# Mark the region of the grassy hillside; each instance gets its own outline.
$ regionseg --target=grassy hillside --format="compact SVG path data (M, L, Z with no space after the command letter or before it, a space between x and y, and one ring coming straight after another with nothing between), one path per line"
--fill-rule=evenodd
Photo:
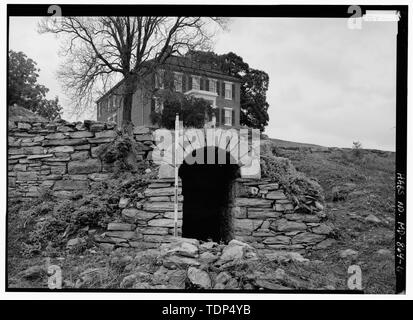
M367 293L393 293L395 288L394 259L394 227L395 205L395 153L375 150L361 150L360 154L350 149L329 148L272 139L272 150L275 155L289 158L293 163L298 171L304 172L307 176L317 179L324 190L327 202L326 211L329 219L336 227L337 241L335 245L325 250L312 253L312 259L320 259L324 263L314 269L297 268L296 273L309 275L316 281L328 277L336 280L338 288L346 289L347 269L349 265L356 264L360 266L362 271L363 287ZM340 258L339 253L346 249L356 250L358 254L346 259ZM344 198L339 201L334 201L334 191L343 189Z

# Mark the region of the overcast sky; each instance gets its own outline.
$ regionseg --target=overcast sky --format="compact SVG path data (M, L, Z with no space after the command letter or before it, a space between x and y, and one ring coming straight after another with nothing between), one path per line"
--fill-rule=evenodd
M270 121L265 131L270 137L286 140L311 143L327 146L350 147L354 141L360 141L365 148L374 148L395 151L396 65L396 44L397 22L363 22L361 30L347 29L347 19L314 19L246 18L232 19L229 30L217 36L215 48L216 53L226 53L232 51L241 56L251 67L263 70L269 74L270 82L267 98L270 106L269 111ZM37 33L38 18L22 18L10 17L10 49L24 52L37 63L40 70L39 82L50 89L49 97L58 96L64 109L63 119L76 120L69 116L69 101L65 96L56 78L57 67L61 61L58 54L59 44L52 34L42 35ZM79 119L94 117L89 114Z

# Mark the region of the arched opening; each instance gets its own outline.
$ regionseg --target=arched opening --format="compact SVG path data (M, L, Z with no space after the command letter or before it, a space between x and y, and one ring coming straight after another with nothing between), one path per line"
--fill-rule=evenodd
M182 193L184 198L183 205L183 214L182 237L195 238L203 241L210 239L217 242L227 242L233 238L231 208L235 194L234 181L239 175L239 166L231 161L231 157L230 153L216 147L206 147L193 151L191 155L194 158L197 151L205 159L203 163L193 163L186 158L179 169L179 175L182 180ZM219 153L225 153L225 164L219 164L218 159ZM207 159L209 155L213 154L215 158L213 164Z

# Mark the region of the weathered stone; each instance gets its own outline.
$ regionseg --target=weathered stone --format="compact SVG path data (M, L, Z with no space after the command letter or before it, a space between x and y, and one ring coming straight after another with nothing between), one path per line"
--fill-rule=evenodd
M88 183L87 181L75 180L59 180L55 182L54 187L53 189L57 191L60 190L66 190L70 191L83 190L88 188Z
M275 190L279 189L279 184L277 183L270 183L268 184L262 184L258 185L259 189L262 190L269 190L267 191Z
M333 232L333 228L325 224L320 224L320 225L314 228L312 228L312 232L316 233L317 234L322 234L327 235L332 233Z
M186 242L179 242L174 244L173 244L167 252L169 254L176 254L188 257L197 257L198 253L198 247L190 243Z
M52 157L48 157L44 159L43 160L43 161L48 162L65 162L70 161L70 156L65 154L64 152L64 156L59 157L59 156Z
M83 139L58 139L54 140L47 140L43 141L42 145L45 146L70 146L79 145L87 143L87 140Z
M285 195L282 191L272 191L268 193L265 196L266 199L275 200L283 200L287 199Z
M167 196L173 196L175 191L174 192L174 187L169 187L165 188L157 188L159 189L148 188L144 191L144 195L147 197ZM178 194L180 194L182 193L182 189L180 188L178 188Z
M283 212L285 211L289 211L294 209L294 206L292 204L288 203L287 204L283 203L275 203L274 206L275 211Z
M112 222L114 223L109 223L107 227L107 230L112 231L131 231L135 229L135 225L133 224L124 223L120 223Z
M81 245L85 243L85 240L81 238L75 238L68 240L67 245L66 243L67 248L70 248Z
M306 222L315 223L320 221L321 219L317 215L299 214L293 213L295 214L287 214L283 215L283 217L289 220L299 221L302 222Z
M153 219L147 222L149 226L158 227L174 227L174 220L172 219ZM178 220L178 226L181 227L182 225L182 220Z
M235 205L238 206L250 207L261 208L271 208L272 204L272 201L263 199L255 198L236 198L235 201Z
M105 124L103 123L92 123L90 126L90 131L92 132L96 132L101 131L105 129Z
M37 180L38 178L38 173L36 172L17 172L16 180L19 181L26 181Z
M161 164L159 168L158 175L159 179L163 179L172 178L174 177L174 167L168 164Z
M148 188L164 188L171 187L171 183L152 183L148 185Z
M143 240L146 242L166 243L169 243L174 241L174 237L170 235L160 235L148 234L144 234L143 236Z
M285 219L281 219L276 222L276 230L282 232L297 231L302 230L306 230L307 228L306 224L305 223L289 221Z
M117 135L116 131L112 130L106 130L104 131L96 132L95 135L96 138L115 138Z
M115 139L113 138L87 138L87 141L90 143L94 143L96 144L107 143L111 142Z
M110 178L110 174L104 173L93 173L88 175L88 178L93 181L106 181Z
M273 237L269 237L264 240L263 243L268 244L285 244L285 245L289 244L291 240L290 237L281 235L280 235Z
M69 153L74 152L75 148L73 146L69 146L65 145L67 146L61 146L50 148L49 151L51 153L59 152L66 153L64 152Z
M167 196L159 196L157 197L151 197L147 198L147 201L158 202L167 202L171 201L171 198Z
M31 129L31 125L29 123L19 122L18 121L17 127L20 129L24 129L28 130L26 129Z
M336 243L336 240L332 239L326 239L322 241L313 247L315 249L325 249L331 246Z
M128 198L120 198L118 205L119 208L126 208L130 202L130 199Z
M303 244L301 243L308 244L314 244L320 242L325 239L325 236L324 235L320 235L308 232L304 232L297 235L292 239L292 244Z
M211 287L211 280L208 273L207 272L193 267L189 267L188 270L187 274L190 281L195 285L201 288L206 289L210 289Z
M94 136L95 135L91 132L87 131L78 131L76 132L71 132L70 135L71 138L89 138Z
M59 139L59 140L63 139L67 139L68 137L68 136L60 132L56 132L58 133L53 133L45 136L45 139L49 139L54 140Z
M82 161L73 161L68 164L68 170L69 174L81 174L99 172L101 169L101 164L100 160L96 159L88 159L90 160Z
M127 239L125 240L133 239L137 240L142 238L142 235L138 234L137 232L131 231L109 231L104 234L109 237L118 238Z
M79 152L75 152L71 154L71 160L85 160L89 158L89 151L77 151Z
M241 219L247 218L247 212L246 208L242 207L241 207L236 206L231 208L231 213L234 218Z
M189 266L199 266L200 264L196 259L187 257L173 255L166 257L163 261L163 265L168 268L174 267L179 266L177 267L185 268Z
M143 207L144 207L144 210L151 211L161 212L164 211L173 211L174 209L174 203L172 202L146 202ZM182 203L178 203L178 210L181 211L182 209Z
M162 216L165 218L170 219L174 219L175 215L175 213L173 212L167 212ZM183 215L182 211L178 211L178 219L182 219Z
M365 221L375 223L379 223L382 221L374 215L373 214L369 214L365 219Z
M223 249L222 254L220 258L220 261L232 261L238 259L242 259L244 256L244 247L239 245L228 245Z
M209 264L214 262L219 258L216 255L208 251L207 251L200 254L199 259L200 262L204 264Z
M122 210L122 215L127 218L135 220L142 220L146 221L151 219L158 215L158 213L150 212L139 210L135 208L128 208Z
M30 160L41 159L53 157L53 154L45 154L41 155L32 155L27 157L27 160Z
M251 219L262 219L273 218L277 218L281 216L281 213L273 211L272 209L264 209L248 208L248 218Z
M169 229L164 227L147 227L141 230L142 234L146 234L161 235L167 235Z
M246 234L251 234L252 232L260 227L262 223L262 220L242 219L234 219L234 230L239 233Z

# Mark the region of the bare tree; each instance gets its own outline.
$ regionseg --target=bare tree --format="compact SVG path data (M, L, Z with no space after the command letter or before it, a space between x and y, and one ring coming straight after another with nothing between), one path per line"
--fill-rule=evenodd
M39 32L43 33L47 32L65 36L66 41L62 52L67 57L59 71L59 77L68 93L72 96L75 109L79 112L84 105L91 105L96 94L112 85L115 78L124 80L123 101L123 125L128 128L131 124L131 118L132 98L135 80L139 77L144 77L155 70L172 54L182 54L189 50L209 50L216 26L225 26L226 19L220 18L182 17L148 17L74 17L44 18L39 25Z

